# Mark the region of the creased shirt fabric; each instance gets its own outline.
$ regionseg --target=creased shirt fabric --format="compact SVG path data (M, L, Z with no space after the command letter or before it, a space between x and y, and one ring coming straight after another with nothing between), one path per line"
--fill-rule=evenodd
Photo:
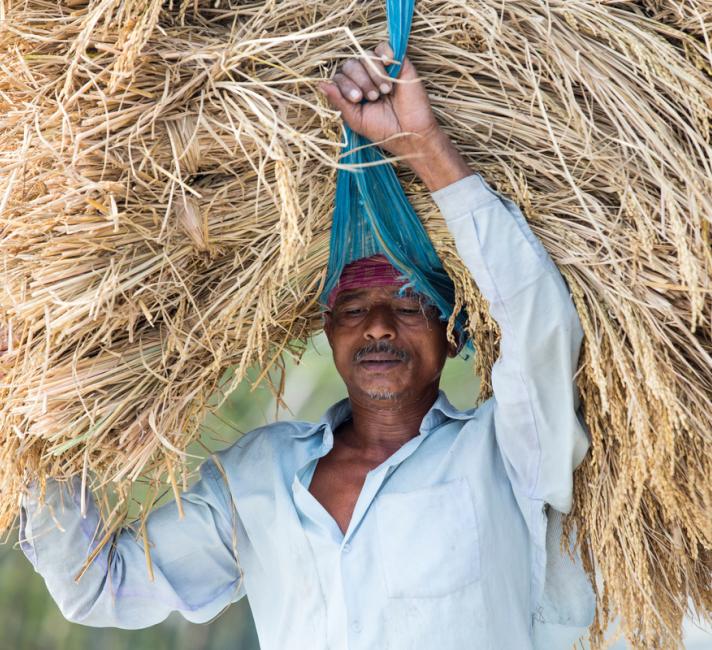
M103 550L78 584L73 579L102 534L95 504L88 494L86 518L80 515L80 481L48 484L45 506L40 506L36 487L31 487L21 506L20 544L67 618L87 625L138 628L155 624L177 609L190 621L206 622L242 596L248 595L263 650L429 650L565 648L592 622L594 603L591 588L580 566L559 551L560 515L572 507L572 471L582 461L588 446L573 379L582 338L581 326L564 280L516 206L493 191L476 173L432 194L453 233L458 252L477 283L501 329L501 351L492 373L494 396L476 409L459 411L441 393L423 420L418 434L367 475L345 535L308 489L319 459L333 448L335 429L351 415L348 399L334 405L319 423L281 422L257 429L202 464L200 480L181 498L185 517L180 521L175 502L159 508L146 520L155 581L148 580L142 538L125 529Z

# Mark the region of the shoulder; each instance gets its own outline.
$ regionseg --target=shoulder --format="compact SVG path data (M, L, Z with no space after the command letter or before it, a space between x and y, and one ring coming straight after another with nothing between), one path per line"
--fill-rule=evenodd
M227 470L234 470L246 464L254 469L266 464L281 463L287 458L294 455L302 441L310 437L310 433L315 431L317 425L313 423L297 421L282 421L263 426L248 432L227 448L217 453L216 456Z
M250 431L229 447L215 454L212 458L226 482L233 497L240 500L240 511L245 517L250 508L250 498L256 495L271 495L282 494L286 486L290 484L298 468L305 463L309 456L309 450L318 427L314 424L302 422L278 422Z
M448 414L452 422L456 425L457 435L457 443L465 453L473 453L484 454L491 459L493 448L497 446L494 399L490 398L472 408Z

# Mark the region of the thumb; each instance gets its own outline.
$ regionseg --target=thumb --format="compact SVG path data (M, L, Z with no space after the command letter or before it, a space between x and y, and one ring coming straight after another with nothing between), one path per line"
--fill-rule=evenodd
M360 104L352 102L344 97L336 84L330 81L323 81L318 84L319 89L323 92L330 104L337 110L341 112L342 117L351 128L355 130L354 126L360 123L361 108Z
M412 80L417 78L417 73L415 68L409 57L404 55L398 73L397 78L401 80ZM398 61L392 57L394 57L394 53L388 41L383 41L376 46L375 51L381 58L384 65L395 63Z
M414 80L418 78L418 74L413 64L410 59L406 56L403 60L400 71L399 69L398 79L408 81Z

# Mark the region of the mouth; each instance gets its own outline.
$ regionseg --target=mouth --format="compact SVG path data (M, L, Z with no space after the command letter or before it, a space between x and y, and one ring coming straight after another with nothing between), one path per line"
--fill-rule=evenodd
M394 368L403 363L403 361L395 356L379 354L377 355L367 355L357 363L358 365L365 369L372 371L386 371Z
M389 371L399 366L408 360L409 356L407 352L395 346L389 342L373 343L360 349L354 356L354 361L358 367L369 372L381 373Z

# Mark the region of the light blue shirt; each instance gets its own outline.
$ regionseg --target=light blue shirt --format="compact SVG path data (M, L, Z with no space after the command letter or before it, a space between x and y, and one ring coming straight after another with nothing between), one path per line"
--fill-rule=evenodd
M97 511L90 495L85 519L80 514L79 479L68 485L49 482L45 507L39 507L35 488L22 500L20 544L67 618L87 625L138 628L155 624L177 609L190 621L206 622L242 596L248 595L263 650L430 650L564 648L592 622L594 599L581 567L559 551L560 515L572 507L572 471L582 460L589 444L578 413L578 400L573 379L583 332L564 280L514 204L493 192L477 174L432 193L455 239L458 252L475 279L501 329L501 350L492 373L494 396L478 408L459 412L441 393L421 423L420 433L367 475L345 535L308 489L318 460L332 450L335 430L351 413L347 399L330 408L320 423L280 422L253 431L203 464L200 481L181 498L185 517L179 520L175 502L161 507L148 518L147 529L155 579L149 582L141 537L126 529L104 548L78 584L73 579L101 535Z

